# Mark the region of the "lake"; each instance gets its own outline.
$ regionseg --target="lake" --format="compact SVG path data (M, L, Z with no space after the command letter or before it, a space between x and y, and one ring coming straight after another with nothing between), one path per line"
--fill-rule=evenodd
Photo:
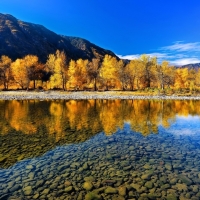
M173 200L200 199L200 101L172 100L66 100L42 101L38 100L8 101L0 100L0 200L29 199L47 199L92 200L104 199L108 200L139 199L160 199Z

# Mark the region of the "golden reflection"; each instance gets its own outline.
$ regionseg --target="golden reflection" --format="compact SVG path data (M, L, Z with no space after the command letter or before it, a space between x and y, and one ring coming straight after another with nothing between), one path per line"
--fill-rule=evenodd
M103 131L106 135L110 135L114 133L119 129L123 129L124 123L129 123L132 130L136 132L139 132L145 136L151 133L158 133L158 126L161 125L165 127L169 127L171 122L175 120L176 115L186 116L191 115L200 115L200 101L166 100L73 100L41 101L37 100L27 101L19 101L0 101L0 126L1 134L7 134L12 130L18 131L24 134L38 134L38 132L42 130L50 137L54 137L56 141L68 138L73 137L78 141L83 141L99 132Z

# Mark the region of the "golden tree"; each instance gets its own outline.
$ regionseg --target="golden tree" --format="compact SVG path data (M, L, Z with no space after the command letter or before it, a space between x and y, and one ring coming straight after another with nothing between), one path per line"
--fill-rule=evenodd
M141 66L142 68L143 73L141 77L141 81L143 82L144 87L150 88L152 82L153 83L155 81L155 77L157 62L157 58L155 57L151 57L145 54L143 54L140 58L141 62L142 60L143 65Z
M25 68L27 72L28 78L27 76L28 80L28 84L27 89L29 88L30 81L33 81L34 83L34 88L35 90L36 82L37 77L38 79L37 75L38 67L37 69L38 65L38 57L34 55L28 55L23 58L24 62Z
M68 68L66 62L66 56L64 52L62 51L61 53L58 49L55 54L50 54L48 57L46 64L47 68L49 71L51 75L50 79L50 83L52 88L62 88L64 91L66 88L66 84L68 77Z
M157 82L159 83L157 83L159 87L163 90L166 84L168 87L173 84L174 80L174 67L170 66L169 67L169 62L167 61L163 61L161 65L157 65L156 68L156 74Z
M116 58L109 55L105 55L100 71L100 76L102 79L106 87L106 90L110 89L109 88L109 86L112 86L113 88L113 83L115 83L118 78L118 71L116 65L117 67L117 62L118 62Z
M200 87L200 69L198 69L196 73L195 80L195 85L198 87Z
M188 68L178 68L180 69L176 69L175 77L175 81L174 85L176 89L180 89L187 88L188 86L188 74L189 76L188 72Z
M88 74L90 81L93 81L94 83L94 91L98 90L97 89L97 80L99 76L100 66L100 60L98 59L92 59L92 62L89 63L88 68Z
M87 83L88 74L88 70L87 68L88 64L88 60L84 60L80 59L76 61L76 62L72 60L70 61L68 73L69 77L69 83L70 87L76 90L78 90L83 87L83 85Z
M137 89L139 88L139 84L140 78L141 78L143 74L142 69L142 62L140 60L136 59L135 60L131 60L129 64L126 65L125 70L125 77L126 85L130 87L132 91L134 88L135 84L137 85Z
M13 76L15 81L21 88L22 89L28 88L29 83L29 79L27 69L25 63L23 59L17 59L16 61L11 64L11 68Z
M9 85L11 81L12 80L13 80L12 72L11 70L11 66L12 60L7 56L3 56L5 55L1 56L0 61L0 80L3 84L5 90L8 90Z

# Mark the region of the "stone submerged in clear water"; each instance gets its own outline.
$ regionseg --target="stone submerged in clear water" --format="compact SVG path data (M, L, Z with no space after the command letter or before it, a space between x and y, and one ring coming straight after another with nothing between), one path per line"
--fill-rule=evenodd
M22 197L29 199L40 199L44 198L55 199L141 199L179 199L179 197L187 199L199 199L199 164L198 155L191 154L191 159L188 154L188 160L193 160L193 162L183 162L182 160L185 156L187 140L176 138L167 134L148 137L149 142L147 150L141 147L146 145L147 139L138 134L132 132L128 134L120 131L109 138L109 143L108 140L102 133L92 139L80 145L71 145L60 147L52 151L37 159L22 161L11 168L0 172L2 179L2 184L0 185L1 195L1 199L5 195L12 193L11 196ZM177 168L175 163L181 163L181 167ZM167 138L165 145L162 145L165 137ZM177 145L173 147L169 144L173 142ZM200 153L199 148L197 148L195 153ZM154 152L149 150L154 148ZM175 155L175 161L172 155ZM178 155L174 154L179 151Z

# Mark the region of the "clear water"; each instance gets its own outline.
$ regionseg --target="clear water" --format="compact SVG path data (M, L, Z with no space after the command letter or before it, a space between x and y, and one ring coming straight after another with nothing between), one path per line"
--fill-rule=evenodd
M122 100L97 100L41 101L0 101L0 199L87 199L168 199L200 199L200 101L194 101Z

